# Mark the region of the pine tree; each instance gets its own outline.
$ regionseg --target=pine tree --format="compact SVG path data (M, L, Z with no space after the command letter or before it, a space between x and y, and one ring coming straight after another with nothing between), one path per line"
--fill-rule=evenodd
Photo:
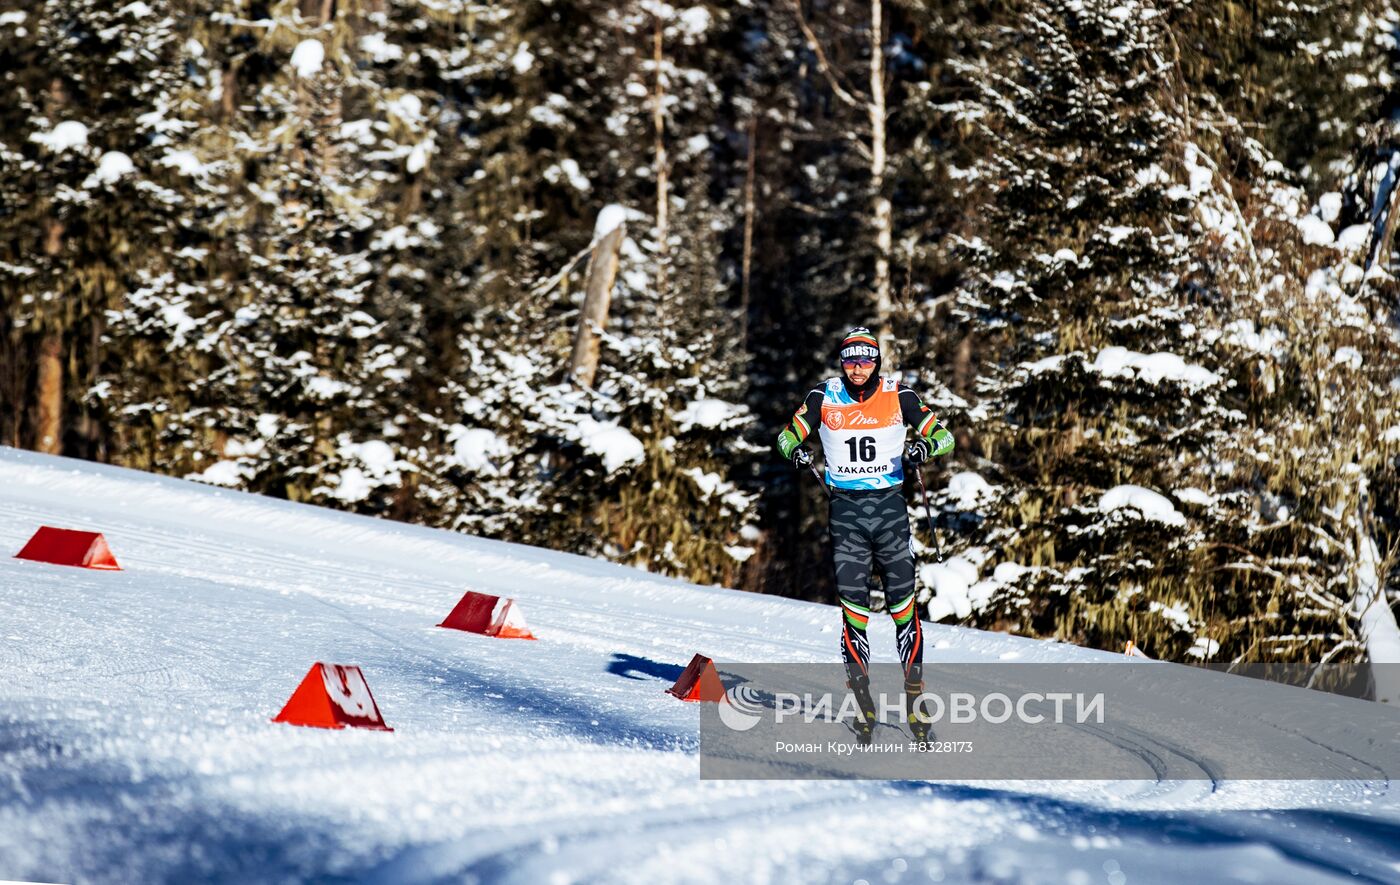
M279 9L276 28L231 17L213 19L209 28L187 44L191 65L213 88L240 91L242 100L220 94L214 107L196 107L196 115L221 114L232 132L190 142L170 155L196 193L203 245L195 255L214 270L209 277L156 277L134 292L113 337L124 350L144 339L151 357L106 387L118 391L113 406L135 435L165 414L179 418L151 443L153 463L178 472L197 471L202 478L299 500L334 501L376 513L390 510L407 487L397 439L403 432L396 396L412 373L405 361L418 338L413 316L377 273L371 260L381 220L373 207L373 175L352 141L364 127L341 125L373 88L354 73L357 12L318 4L312 19L290 4ZM167 375L179 379L184 394L165 385ZM198 311L185 309L192 297L206 301ZM169 373L161 357L178 369Z
M1264 284L1237 302L1233 320L1222 329L1221 345L1228 354L1242 420L1217 453L1219 466L1209 491L1196 502L1216 542L1212 558L1217 580L1208 642L1232 659L1347 661L1364 656L1367 644L1356 599L1377 600L1373 576L1378 566L1367 548L1393 531L1393 518L1377 507L1370 488L1394 483L1394 441L1386 439L1388 386L1398 370L1394 335L1386 322L1385 292L1393 285L1384 274L1369 275L1359 264L1366 244L1335 250L1317 245L1317 225L1326 225L1310 208L1303 190L1269 175L1282 167L1254 142L1255 163L1241 162L1230 189L1241 194L1241 213L1250 223Z
M1209 4L1173 4L1169 9L1174 37L1170 56L1193 91L1219 102L1225 117L1252 122L1251 137L1257 138L1264 149L1314 189L1346 172L1360 126L1368 124L1385 95L1393 88L1393 27L1398 7L1390 0L1349 0L1325 3L1285 0L1251 3L1226 0Z
M647 449L641 480L620 488L618 497L602 506L619 515L624 541L618 548L638 550L629 560L696 580L735 583L740 565L751 555L755 532L747 524L753 500L734 481L742 475L731 466L745 449L744 435L751 422L744 400L742 344L725 331L735 327L719 271L722 260L718 231L732 226L724 202L710 206L712 145L724 135L716 126L721 94L709 72L720 66L724 50L717 43L728 21L720 6L700 5L679 11L665 4L641 3L620 8L620 19L643 64L631 67L615 96L613 118L622 132L646 131L650 154L649 175L633 178L628 204L650 207L647 235L625 252L615 301L615 330L598 390L628 404L621 418ZM690 182L687 192L677 193L673 181Z
M0 203L7 207L0 230L5 333L13 363L5 395L9 440L47 451L102 457L108 452L102 411L88 396L103 369L100 344L109 311L119 308L126 292L186 261L173 247L186 215L181 196L172 184L170 139L182 127L167 115L183 73L175 3L112 5L81 0L61 0L40 5L31 13L5 14L0 65L4 72L0 111L6 134L0 138Z
M457 303L472 306L451 349L459 363L445 371L450 395L429 417L446 445L424 452L431 497L452 524L519 540L602 554L709 581L733 576L738 561L723 549L738 550L748 499L724 476L723 455L731 435L711 431L708 448L687 441L700 425L677 426L673 418L695 400L728 393L734 418L724 423L729 432L744 424L738 363L714 358L723 345L709 331L721 318L715 214L704 207L716 89L688 59L705 55L713 13L701 6L681 13L663 4L585 4L568 7L522 4L514 15L497 20L479 39L499 63L463 101L463 120L472 121L465 169L451 171L466 193L441 207L479 231L472 253L455 253L459 265L484 269L475 277L463 275ZM630 218L597 381L582 389L565 376L568 345L576 319L578 263L588 253L592 216L610 201L627 207ZM692 195L675 195L667 182L678 171L697 182ZM700 531L679 528L702 518L710 520ZM445 152L437 168L451 168L456 159Z
M1186 485L1190 465L1204 460L1232 421L1220 398L1229 386L1208 343L1222 294L1191 274L1189 251L1201 233L1193 214L1182 119L1163 83L1169 34L1154 5L1050 0L1026 4L1018 29L1001 33L986 55L960 70L977 97L954 107L955 120L973 128L978 161L966 174L982 211L962 240L969 275L957 294L960 312L986 341L997 362L981 383L981 401L971 412L978 452L998 465L991 489L976 506L992 520L977 530L992 549L974 555L1006 562L973 590L986 619L1102 646L1133 637L1134 620L1179 619L1184 599L1194 599L1203 577L1192 575L1191 557L1202 537L1165 496Z
M960 559L922 569L935 613L1113 648L1132 637L1161 657L1363 657L1397 531L1393 322L1396 215L1392 1L1216 3L1079 0L708 3L352 0L224 4L215 12L177 0L112 5L56 0L0 17L0 433L11 442L623 561L678 575L820 598L829 586L821 493L772 456L768 441L805 385L835 372L829 343L852 325L888 323L896 345L886 367L917 386L960 436L956 457L931 469L944 533ZM598 218L626 221L597 368L569 374Z

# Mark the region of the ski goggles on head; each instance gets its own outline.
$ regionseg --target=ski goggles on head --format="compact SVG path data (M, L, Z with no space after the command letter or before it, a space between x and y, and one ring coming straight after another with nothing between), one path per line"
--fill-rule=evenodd
M866 357L851 357L841 359L841 364L843 368L852 368L873 369L875 364L874 360Z

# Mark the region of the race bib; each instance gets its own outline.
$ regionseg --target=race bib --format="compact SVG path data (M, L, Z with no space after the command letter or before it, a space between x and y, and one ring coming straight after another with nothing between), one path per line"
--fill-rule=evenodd
M903 480L902 458L906 433L903 421L896 380L882 378L879 390L864 402L850 402L837 378L829 387L821 411L820 434L829 480L834 486L846 488L881 488L897 484Z

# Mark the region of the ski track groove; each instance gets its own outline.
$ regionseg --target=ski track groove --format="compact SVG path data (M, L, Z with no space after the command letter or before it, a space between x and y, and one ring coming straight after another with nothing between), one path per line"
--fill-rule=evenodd
M179 580L209 592L238 588L277 598L308 599L376 639L363 652L373 660L404 660L413 666L393 679L443 696L448 710L495 710L505 723L484 733L511 738L513 726L546 727L564 750L672 752L696 759L693 725L673 706L657 718L613 699L665 687L656 679L597 683L609 650L683 667L694 650L722 662L765 655L828 663L837 660L836 634L799 635L820 629L815 605L810 616L789 605L781 612L787 635L706 619L694 649L648 646L638 637L696 635L696 619L656 612L667 588L658 578L587 574L547 561L522 562L510 553L468 548L453 541L365 523L347 534L368 539L363 555L352 545L336 559L325 558L344 522L317 522L310 510L305 532L286 531L317 554L281 553L263 546L257 534L232 526L221 536L169 525L177 516L127 514L123 508L103 511L86 526L63 522L86 506L70 500L55 508L0 501L0 538L28 539L5 526L42 523L105 531L125 572L115 580L65 569L97 603L114 599L150 574ZM689 787L668 792L645 789L645 800L608 798L609 813L581 820L578 807L530 808L549 835L514 838L512 824L476 827L469 838L404 842L363 875L347 876L358 881L454 881L472 877L533 882L562 866L605 880L616 853L635 857L650 844L685 844L692 828L745 829L754 817L812 824L843 802L861 804L856 819L873 829L909 807L896 800L913 789L880 781L838 782L807 781L748 796L749 782L727 788L683 779ZM1221 785L1208 763L1166 740L1128 727L1120 733L1071 724L1142 761L1157 777L1106 784L1105 792L1129 807L1115 810L1081 803L1076 795L1049 795L986 782L929 782L915 793L982 805L1005 820L1063 821L1124 819L1130 827L1176 815L1225 841L1264 845L1322 873L1349 873L1374 882L1400 882L1400 866L1386 879L1384 845L1400 842L1400 820L1317 812L1328 831L1359 844L1356 871L1328 856L1322 843L1265 826L1258 815L1238 820L1195 809ZM138 764L102 755L111 744L131 740L112 722L89 726L102 694L96 690L65 718L0 718L0 779L8 775L20 804L30 809L81 802L101 771L117 807L190 790L186 770L146 771L125 781L120 769ZM469 588L486 591L518 581L527 617L545 641L586 651L589 668L558 669L559 685L544 685L516 668L519 656L473 657L470 643L459 653L443 641L412 642L413 618L429 629ZM103 648L101 654L36 656L0 629L0 663L15 683L32 688L31 702L48 702L47 685L92 682L121 685L144 695L208 692L213 683L196 669L152 663L146 650ZM254 744L247 767L203 774L202 789L218 792L249 776L298 775L300 762L270 763L271 747L337 748L330 765L355 766L354 739L298 735L289 741L244 721L263 704L246 698L224 711L214 724L229 741L246 737ZM460 761L451 725L416 720L403 731L443 745L386 741L375 745L379 765L410 765ZM776 606L764 597L698 597L693 608L757 623ZM192 519L223 507L252 518L261 506L278 525L298 521L256 500L229 495L212 504L200 498ZM100 615L78 615L37 598L31 606L71 629L101 627ZM1164 752L1200 767L1210 781L1165 781ZM157 651L178 652L195 661L218 660L196 641L165 639ZM401 540L410 553L394 561L392 581L383 579L385 551ZM1174 800L1171 810L1133 810L1133 802ZM116 490L139 498L140 483L123 478ZM24 759L54 759L52 767L25 769ZM377 612L385 627L371 627L361 615ZM133 858L127 872L155 872ZM54 737L58 723L77 737ZM0 790L0 816L11 801ZM520 698L538 695L533 706L521 706ZM674 769L652 775L675 779ZM32 482L20 493L36 497ZM604 585L611 597L594 598Z
M1083 724L1071 724L1077 728L1140 758L1152 773L1151 785L1128 795L1132 798L1186 798L1197 792L1191 785L1199 782L1194 780L1162 780L1164 764L1142 743ZM571 613L565 621L574 625L584 620L595 620L586 636L617 639L622 647L635 641L631 636L638 631L609 630L606 625L611 620L597 610L555 597L520 597L529 602L531 610ZM296 592L334 611L351 625L364 630L426 662L435 660L394 638L365 624L344 607L335 604L312 592L251 580L246 576L220 575L222 582L234 582L272 592ZM825 661L814 643L765 635L756 635L754 631L710 625L705 632L710 636L719 636L749 645L762 643L798 653L806 661ZM241 551L238 560L251 559L314 578L326 576L320 564L276 554ZM1221 783L1207 763L1179 747L1139 734L1138 738L1148 740L1196 766L1209 777L1209 788L1199 791L1204 794L1215 792ZM660 616L649 612L639 616L629 614L629 623L634 629L639 621L645 621L648 627L690 628L694 624L681 618ZM335 565L327 571L340 577L365 580L374 578L368 570ZM378 599L401 608L408 602L399 596L366 591L362 586L353 588L355 595ZM394 581L391 587L409 583L417 588L437 585L437 589L458 591L446 582L415 579L408 582ZM178 563L155 561L176 573L189 567ZM226 548L209 547L209 552L226 556ZM540 626L549 625L552 619L539 618ZM688 661L676 660L678 667ZM595 642L581 643L590 648ZM575 631L559 630L565 635Z
M411 608L426 614L440 610L427 600L410 599L401 594L376 592L363 586L364 581L378 587L419 588L425 591L442 591L445 606L437 616L441 618L472 585L470 578L459 583L418 573L388 582L377 576L374 563L355 568L334 561L312 560L260 550L255 546L243 547L234 555L225 544L201 540L176 531L146 529L135 523L115 524L120 531L106 528L108 534L140 539L159 549L173 551L167 556L147 554L122 568L130 573L154 566L151 570L184 578L209 580L210 566L219 566L218 581L317 597L310 585L324 584L327 576L353 579L362 583L351 590L355 596L380 601L400 610ZM532 612L553 610L571 615L561 619L535 618L541 626L576 622L581 615L606 625L606 612L546 594L517 596ZM762 643L798 652L803 660L823 660L825 656L809 642L780 638L754 630L722 627L707 629L707 635L717 635L746 644ZM683 618L659 616L652 612L628 612L629 622L645 621L648 626L693 629L694 621ZM255 578L239 567L253 561L272 568L277 578ZM210 555L210 562L195 564L184 555L192 546ZM624 639L632 646L636 639L617 629L609 638ZM470 552L453 550L445 544L450 552L458 553L464 564L474 559ZM573 632L560 625L559 633ZM12 509L0 506L0 514Z
M365 631L429 664L436 660L355 618L348 609L329 601L309 588L329 577L354 580L353 595L378 600L400 610L408 607L428 613L432 607L394 594L366 590L364 582L374 586L411 587L457 594L466 592L463 585L419 574L384 582L370 562L361 567L276 553L248 545L231 555L228 546L175 530L152 529L137 523L108 523L103 527L110 535L142 540L157 550L177 551L184 556L155 556L148 551L126 571L148 569L188 579L243 586L277 594L296 593L330 609L352 626ZM565 623L592 620L587 637L619 640L623 646L632 645L638 620L650 627L683 630L694 626L692 621L650 613L629 613L630 632L606 627L611 620L602 612L553 595L519 597L529 602L531 612L566 613ZM1163 768L1143 745L1076 724L1077 728L1138 757L1153 774L1152 785L1129 795L1138 799L1174 797L1193 781L1169 782L1161 780ZM826 660L812 642L781 638L751 630L710 625L705 634L740 643L751 649L757 643L780 647L806 661ZM1168 750L1195 765L1210 776L1210 793L1218 789L1219 781L1204 762L1173 746ZM276 581L251 575L245 570L249 561L270 567L284 580ZM190 561L191 547L209 556L207 561ZM118 670L107 664L102 673L108 677L118 675ZM543 629L554 619L534 618ZM209 575L216 569L217 582ZM246 567L235 572L235 564ZM588 648L596 642L583 642Z
M232 555L225 546L201 544L214 560L200 565L183 558L145 555L138 563L123 569L138 574L143 566L157 572L189 579L212 581L210 566L219 566L218 582L249 586L278 593L295 593L319 599L312 585L324 585L326 576L355 579L379 587L411 587L442 591L445 607L395 594L373 591L359 585L350 589L354 596L383 602L394 608L443 617L471 586L469 581L459 583L415 574L406 580L386 581L376 576L373 564L358 569L334 563L310 562L293 556L243 549ZM576 623L581 617L600 621L599 629L606 629L607 613L551 595L526 595L516 597L528 608L527 619L566 634L572 631L562 625ZM717 635L749 645L761 643L799 652L804 660L824 660L826 656L809 642L780 638L751 629L716 627L706 629L706 635ZM628 612L629 625L643 622L648 626L692 630L695 622L679 617L660 616L652 612ZM124 534L152 542L169 541L163 548L178 551L186 539L167 532L137 532L126 526ZM279 578L255 577L236 567L251 561L272 567ZM642 631L626 631L613 630L609 638L624 639L636 649L634 634ZM557 619L533 617L536 610L568 615ZM353 601L347 604L367 606Z

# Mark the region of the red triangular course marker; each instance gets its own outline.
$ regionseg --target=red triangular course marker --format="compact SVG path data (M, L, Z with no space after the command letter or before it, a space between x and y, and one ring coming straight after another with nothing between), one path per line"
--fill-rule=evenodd
M536 640L526 625L523 615L513 599L468 591L447 617L436 626L503 638Z
M99 533L42 526L15 557L27 560L101 570L121 570L103 535Z
M697 701L718 702L725 699L724 689L711 658L696 654L672 687L667 692L684 701Z
M388 731L394 731L386 725L359 667L317 662L312 667L282 710L272 721L303 726L337 729L352 727Z

